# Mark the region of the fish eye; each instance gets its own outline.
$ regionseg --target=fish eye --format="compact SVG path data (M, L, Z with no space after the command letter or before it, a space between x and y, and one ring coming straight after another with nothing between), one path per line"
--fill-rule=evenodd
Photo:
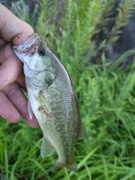
M38 50L38 54L42 56L44 56L46 53L45 49L43 48L45 47L39 47Z

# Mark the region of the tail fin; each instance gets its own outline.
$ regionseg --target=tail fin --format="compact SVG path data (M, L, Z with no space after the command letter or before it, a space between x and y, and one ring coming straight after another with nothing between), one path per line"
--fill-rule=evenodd
M52 169L55 170L53 169L58 169L64 167L76 173L78 172L77 167L77 166L76 162L75 162L71 164L66 164L58 161L53 165Z

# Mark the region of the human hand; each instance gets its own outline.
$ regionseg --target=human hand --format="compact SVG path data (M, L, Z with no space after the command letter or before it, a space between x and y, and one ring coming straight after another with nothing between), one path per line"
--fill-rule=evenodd
M12 123L18 122L20 118L21 115L32 128L40 127L35 117L33 115L32 121L29 117L28 110L28 102L22 91L22 88L26 90L25 80L23 72L23 65L19 59L17 58L12 49L12 44L16 46L21 44L23 43L34 33L32 27L19 19L14 15L5 7L1 4L0 5L0 116Z

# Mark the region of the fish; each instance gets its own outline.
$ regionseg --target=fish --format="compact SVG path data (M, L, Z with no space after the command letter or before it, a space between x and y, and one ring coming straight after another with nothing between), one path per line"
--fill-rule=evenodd
M55 149L58 155L58 159L54 165L53 165L52 169L56 169L64 167L77 173L77 164L75 158L74 151L76 142L80 139L84 139L88 137L85 129L82 122L79 110L77 97L69 76L64 66L47 45L47 44L39 35L35 33L24 43L18 46L13 46L13 50L16 55L23 63L23 67L25 76L25 80L28 94L28 110L31 120L33 115L34 114L38 122L43 133L43 136L41 148L41 156L51 156Z

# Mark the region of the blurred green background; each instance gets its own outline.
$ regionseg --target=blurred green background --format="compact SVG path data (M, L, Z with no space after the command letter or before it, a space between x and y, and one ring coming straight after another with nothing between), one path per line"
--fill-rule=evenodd
M0 180L92 180L135 180L135 95L134 91L135 87L134 58L134 47L124 49L123 45L131 45L133 40L122 43L121 36L127 37L131 34L122 34L124 29L132 19L131 18L135 9L135 4L134 0L127 1L117 0L65 0L17 1L10 1L6 0L1 2L19 17L23 20L31 24L34 29L47 43L51 49L63 63L69 74L78 96L80 109L82 120L89 136L88 140L78 141L75 150L75 155L78 166L78 174L74 173L64 168L54 171L50 168L55 162L57 158L56 152L50 157L41 158L40 151L42 133L40 129L33 129L28 126L22 118L19 123L11 124L1 118L0 133ZM123 47L119 52L118 50Z

